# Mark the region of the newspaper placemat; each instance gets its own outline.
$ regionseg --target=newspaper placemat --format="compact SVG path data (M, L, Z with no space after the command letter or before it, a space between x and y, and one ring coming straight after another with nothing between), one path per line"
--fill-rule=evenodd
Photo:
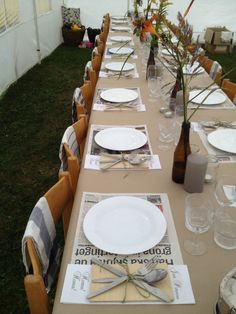
M105 66L106 63L102 62L101 71L100 69L99 76L101 78L116 78L114 79L125 78L127 79L132 78L139 78L139 74L138 73L136 64L134 62L134 69L129 71L122 71L122 74L120 71L116 72L117 71L111 71L106 69Z
M96 193L84 192L82 198L79 217L76 232L73 248L71 259L71 263L85 265L89 264L92 257L98 258L104 262L111 265L117 263L128 264L126 263L137 264L135 263L141 264L146 263L151 257L158 256L158 263L167 263L168 265L183 264L183 260L176 231L169 203L168 197L166 193L134 193L130 194L122 193ZM157 208L157 210L162 210L167 222L167 231L161 242L154 247L144 252L131 255L121 255L109 253L97 248L88 241L85 236L83 230L83 220L88 211L96 204L104 199L122 195L127 195L141 198L153 203Z
M191 122L191 126L195 132L197 132L202 142L208 153L208 154L216 156L218 160L218 162L236 162L236 155L234 154L228 153L218 149L214 147L208 142L207 137L207 135L211 132L205 132L201 124L201 122ZM222 129L224 128L220 127L216 129Z
M138 98L131 102L127 103L110 103L104 100L100 97L101 93L106 90L110 90L107 88L101 88L97 90L97 94L95 102L93 106L93 110L98 111L138 111L142 112L147 110L145 106L142 102L140 88L136 87L133 87L128 89L138 93Z
M122 153L120 152L108 150L96 144L94 137L98 132L107 128L118 127L122 127L115 125L91 125L89 136L88 146L87 155L86 153L84 168L87 169L100 170L100 162L102 154L106 154L115 155ZM147 143L145 145L134 151L126 151L125 154L129 154L136 153L141 155L148 156L148 168L150 169L161 169L160 159L158 155L153 155L151 146L147 130L146 125L121 125L124 127L133 128L142 132L146 135L147 139ZM126 168L126 164L120 163L119 168L115 167L115 168L111 167L110 170L120 170L124 169L129 170L146 170L147 168L143 167L130 167Z

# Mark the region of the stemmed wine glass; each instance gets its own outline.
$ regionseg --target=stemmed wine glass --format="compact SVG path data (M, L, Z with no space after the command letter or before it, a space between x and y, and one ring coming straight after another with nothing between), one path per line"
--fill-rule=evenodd
M186 197L185 212L185 222L186 228L195 233L194 234L193 238L185 240L184 244L184 248L189 254L194 255L203 255L207 251L207 247L205 243L201 240L200 240L198 234L206 232L210 228L212 221L212 205L210 201L203 195L199 193L194 193Z

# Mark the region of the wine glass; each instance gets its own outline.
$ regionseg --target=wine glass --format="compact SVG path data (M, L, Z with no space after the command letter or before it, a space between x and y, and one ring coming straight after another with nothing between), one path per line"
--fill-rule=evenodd
M160 144L159 142L158 147L162 150L167 150L171 149L174 145L175 135L175 119L169 118L167 118L163 117L165 118L160 118L158 121L158 137Z
M210 228L212 221L212 205L210 201L203 195L199 193L194 193L187 196L185 202L185 224L186 228L194 233L193 239L187 239L184 243L184 247L185 251L192 255L203 255L207 251L207 247L205 243L201 240L200 240L198 234L206 232Z

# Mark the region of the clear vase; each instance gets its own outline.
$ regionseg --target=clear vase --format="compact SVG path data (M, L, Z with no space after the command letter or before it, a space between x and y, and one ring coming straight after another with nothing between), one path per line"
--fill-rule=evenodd
M177 183L183 183L185 174L187 159L188 156L191 152L190 144L189 140L190 126L190 122L183 122L182 125L181 131L180 138L175 150L174 155L173 165L172 172L172 180Z

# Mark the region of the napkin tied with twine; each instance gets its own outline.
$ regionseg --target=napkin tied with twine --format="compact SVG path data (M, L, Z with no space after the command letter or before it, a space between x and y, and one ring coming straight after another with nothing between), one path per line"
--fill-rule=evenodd
M105 292L93 297L89 300L92 302L129 302L140 301L144 302L153 301L160 301L159 298L149 293L145 288L145 282L144 285L144 289L138 286L131 280L127 280ZM90 293L95 293L99 289L106 287L107 283L97 283L92 281L103 278L120 278L100 266L94 264L92 265L91 276L92 280L91 282ZM174 300L174 297L170 277L169 272L166 277L160 281L159 281L152 287L156 287L162 290L168 297L170 302ZM127 267L128 271L131 275L141 267L137 264L128 264ZM157 269L160 268L168 270L168 265L164 263L162 264L158 264L154 267ZM116 264L111 266L124 272L125 268L121 266Z

